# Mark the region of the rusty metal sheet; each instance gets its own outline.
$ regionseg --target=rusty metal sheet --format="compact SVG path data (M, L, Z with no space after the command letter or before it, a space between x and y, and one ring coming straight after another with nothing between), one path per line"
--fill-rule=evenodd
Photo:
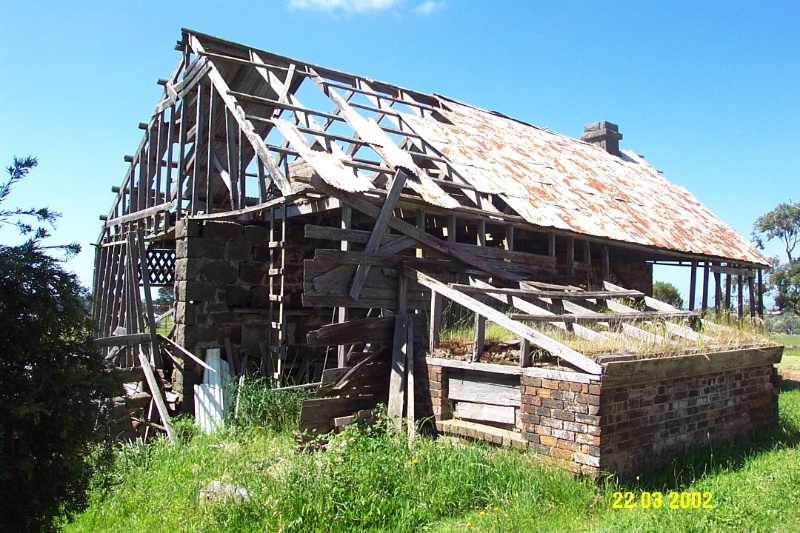
M362 117L357 110L350 106L347 101L330 88L326 88L323 80L317 75L312 75L312 81L336 104L340 114L360 138L365 142L391 167L396 170L401 168L407 171L409 175L406 185L417 192L428 203L446 208L457 208L460 204L429 178L425 172L415 164L410 154L398 147L374 119Z
M402 116L403 120L431 146L450 162L455 171L479 191L499 194L513 210L532 224L630 243L695 254L699 254L759 264L769 264L768 260L743 237L716 217L684 188L670 183L654 168L636 154L625 150L620 158L610 154L602 148L485 111L448 100L442 114L449 124L430 117Z
M367 179L356 174L353 169L345 166L339 159L327 152L314 151L309 147L301 133L294 125L284 119L273 119L273 123L298 153L319 175L324 181L339 189L350 192L364 192L372 188L371 182Z

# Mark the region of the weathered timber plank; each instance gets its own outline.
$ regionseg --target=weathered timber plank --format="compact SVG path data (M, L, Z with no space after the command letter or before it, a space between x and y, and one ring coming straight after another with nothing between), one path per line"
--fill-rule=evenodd
M137 229L136 238L136 244L138 247L143 290L145 301L145 317L151 339L150 350L152 359L156 368L163 368L163 363L158 342L157 332L154 311L150 286L150 275L147 260L146 248L144 241L144 231L141 226Z
M396 218L392 218L389 224L392 228L436 250L456 258L471 266L510 281L518 281L522 279L517 275L496 267L479 258L473 256L460 250L448 243L430 235L410 224ZM379 209L368 201L357 195L336 189L315 176L311 181L311 185L324 193L337 198L363 213L376 219L379 214Z
M521 311L528 314L546 316L555 316L555 314L521 298L511 295L501 295L486 291L488 295ZM607 340L607 337L602 334L578 324L573 324L573 333L580 337L593 342L601 342ZM476 287L481 288L487 288L492 286L479 280L471 279L470 283ZM550 324L566 331L567 325L563 322L553 322ZM522 357L525 354L521 354L521 362L529 361L529 352L527 357ZM531 346L527 346L528 352ZM526 291L529 295L531 291Z
M312 282L317 290L323 291L327 285L341 282L345 280L349 281L352 280L357 268L358 264L344 264L326 272L318 277L313 278ZM376 252L376 254L390 256L399 253L415 245L415 241L405 236L400 236L400 238L388 242L379 248ZM348 254L353 252L346 251Z
M460 292L455 290L427 275L407 267L402 267L402 273L450 299L485 317L503 327L527 339L536 346L549 352L555 356L560 357L581 369L594 374L602 374L602 367L587 357L533 329L510 318L498 311ZM560 315L555 319L563 319ZM550 317L536 317L541 319Z
M371 235L370 231L350 229L346 229L308 224L304 228L304 233L305 237L315 239L338 241L347 241L353 243L366 243ZM404 236L396 234L384 234L381 244L386 244Z
M216 88L228 109L233 113L243 133L247 138L261 161L267 166L271 178L285 196L292 193L291 184L282 172L266 147L262 138L255 130L251 122L246 118L244 109L232 95L228 94L230 89L223 77L214 65L210 61L207 75ZM189 35L190 45L194 52L198 54L205 51L196 36Z
M407 416L407 425L409 445L413 443L416 431L415 406L415 385L414 344L415 340L414 335L415 329L420 330L414 325L414 321L410 316L408 320L407 339L407 356L406 360L407 368L406 410Z
M697 316L697 313L684 312L676 313L650 312L642 312L640 313L618 313L590 315L557 315L549 316L518 314L512 314L511 318L515 320L522 320L538 322L566 322L570 323L577 322L589 323L600 322L645 321L649 321L659 319L663 319L667 320L687 318Z
M618 292L600 291L587 291L579 292L557 291L538 291L534 292L525 289L503 288L487 288L461 284L450 284L450 286L462 292L471 293L500 294L523 296L534 296L540 298L552 298L576 300L589 299L605 299L625 297L644 297L643 293L634 290Z
M394 329L394 317L378 317L354 320L342 323L326 325L307 334L307 345L312 346L322 346L359 343L379 343L388 344L393 341ZM424 315L411 315L414 322L421 328L424 324Z
M522 368L518 366L504 365L485 363L475 363L467 361L431 357L427 357L426 360L429 365L451 368L469 370L494 374L516 375L520 375L581 383L589 383L593 380L599 380L598 376L572 371L565 371L535 367L530 367Z
M143 370L145 378L162 422L170 440L175 443L177 436L170 422L170 418L162 392L161 385L154 373L147 357L144 353L140 346L138 350L139 363Z
M212 372L217 372L212 367L207 364L201 359L184 348L172 340L158 333L158 338L164 341L177 350L185 356L188 357L205 369Z
M454 370L449 373L449 399L477 403L506 406L519 407L521 400L520 377L498 374L490 374L466 371L460 371Z
M408 321L406 316L399 315L395 317L395 327L391 369L389 391L389 400L387 408L387 415L395 429L400 430L402 423L401 418L403 414L404 404L404 397L406 381L406 360L408 352Z
M150 333L140 333L138 334L134 334L114 336L106 337L95 339L95 341L99 347L103 348L117 346L132 346L140 344L145 344L151 342Z
M710 339L709 338L694 331L690 328L666 321L665 326L668 332L674 335L694 341ZM639 311L609 299L606 303L607 307L612 311L626 313L635 313Z
M784 346L768 346L766 347L724 351L720 352L628 361L612 362L604 364L603 386L612 387L659 381L684 377L773 364L780 362Z
M367 253L371 253L376 252L388 228L389 222L393 216L393 212L401 193L407 178L406 172L402 170L398 170L382 206L364 250ZM357 268L349 293L352 298L357 300L370 269L370 265L364 264L360 264Z
M357 301L347 296L314 295L302 294L302 302L305 307L345 307L353 309L387 309L391 310L395 308L397 303L396 294L390 298L373 298L361 297ZM409 299L408 304L408 310L422 310L428 305L424 299Z
M515 411L514 407L491 405L458 401L455 406L455 416L459 419L473 420L513 425L515 422Z

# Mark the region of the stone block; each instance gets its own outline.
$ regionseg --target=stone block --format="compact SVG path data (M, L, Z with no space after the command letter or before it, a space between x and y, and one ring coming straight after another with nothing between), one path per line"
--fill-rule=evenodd
M237 240L241 240L243 237L243 226L239 223L227 221L206 221L203 227L202 234L204 239L209 240L213 239L226 241Z
M262 286L255 286L250 289L250 296L251 306L255 308L268 308L270 303L269 296L270 291L268 287Z
M268 266L264 263L247 261L240 264L239 267L239 278L242 283L253 285L260 285L264 282L268 268Z
M239 307L248 306L250 303L250 291L236 285L229 285L226 289L226 293L225 302L228 307Z
M243 238L248 241L253 242L269 242L269 228L265 226L255 225L248 225L243 227Z
M222 285L234 283L238 280L239 272L235 264L227 261L209 261L202 265L201 270L201 279L208 282L212 282L216 285Z
M197 281L189 281L176 284L176 290L179 285L185 285L185 292L182 296L181 300L186 301L214 301L216 292L214 284L209 282Z
M231 261L239 262L248 260L251 256L251 243L243 240L237 240L233 241L229 241L225 243L225 259Z
M175 281L184 281L195 280L199 278L201 259L177 258L175 265Z

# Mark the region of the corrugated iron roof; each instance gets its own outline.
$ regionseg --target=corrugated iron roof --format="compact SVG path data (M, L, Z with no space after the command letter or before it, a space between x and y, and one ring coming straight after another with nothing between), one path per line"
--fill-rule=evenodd
M535 225L664 249L766 265L770 262L739 234L716 217L684 188L669 182L653 167L633 152L625 151L618 157L610 154L600 147L519 122L493 113L447 100L441 114L449 123L427 116L403 115L403 120L430 145L451 162L454 170L479 191L497 194L524 219Z

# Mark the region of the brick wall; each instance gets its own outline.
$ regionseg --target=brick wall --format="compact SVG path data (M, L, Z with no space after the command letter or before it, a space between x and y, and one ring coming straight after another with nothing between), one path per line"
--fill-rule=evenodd
M451 408L448 399L448 392L447 369L441 366L430 364L425 358L415 358L415 420L423 420L435 418L436 421L446 420L452 418Z
M601 380L585 374L551 373L549 378L538 377L548 373L534 368L521 370L521 409L522 435L528 442L528 449L580 473L595 476L605 473L616 474L621 480L628 480L645 471L662 466L689 448L728 441L778 423L777 372L773 365L781 360L782 346L655 359L623 361L604 364L604 373ZM419 386L417 394L418 416L434 416L440 421L452 418L446 385L449 368L420 361ZM476 431L472 438L486 438Z
M622 479L632 478L642 471L667 464L672 458L693 446L702 447L721 442L726 442L764 427L778 424L777 372L773 365L780 358L781 348L771 350L730 352L710 355L718 357L710 364L703 364L700 374L689 371L703 355L689 356L675 365L671 372L675 377L654 382L636 383L636 376L631 376L629 386L618 382L611 373L603 385L600 408L602 430L600 452L602 470L615 473ZM640 374L647 374L649 363L644 363Z
M523 435L528 442L528 448L542 455L566 462L571 470L595 476L599 471L600 463L600 444L601 434L600 419L601 389L599 381L593 380L586 383L526 376L522 375L521 380L522 390L521 407L522 411Z

